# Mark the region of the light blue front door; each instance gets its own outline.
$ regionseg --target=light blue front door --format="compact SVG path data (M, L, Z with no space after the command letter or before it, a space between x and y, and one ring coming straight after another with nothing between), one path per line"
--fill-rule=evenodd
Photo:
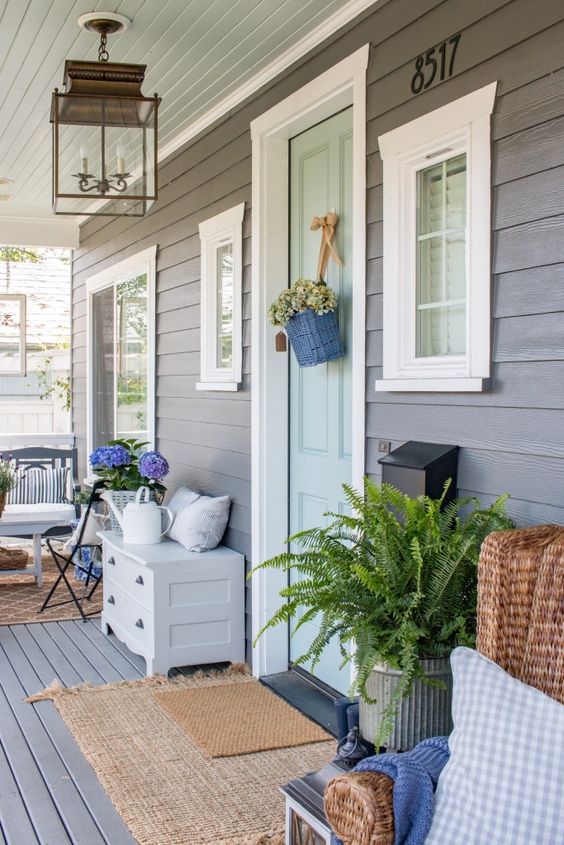
M291 283L301 276L315 279L321 235L320 230L310 231L312 216L322 216L335 209L339 216L335 245L344 265L340 267L330 260L325 282L338 292L338 319L346 353L343 358L310 368L300 368L291 353L290 375L289 518L291 532L326 524L326 511L343 512L345 508L342 485L351 481L351 397L352 232L352 109L347 109L298 136L290 141L290 255ZM350 665L340 670L341 658L337 641L330 643L313 671L314 675L333 688L346 693L350 682ZM313 619L290 638L290 661L295 660L306 651L318 630L318 625Z

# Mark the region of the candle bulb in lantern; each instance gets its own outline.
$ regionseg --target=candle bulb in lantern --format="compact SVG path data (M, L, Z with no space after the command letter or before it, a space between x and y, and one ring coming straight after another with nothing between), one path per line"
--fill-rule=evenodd
M119 142L116 147L117 167L117 173L122 174L126 173L125 166L125 151L124 146Z
M81 169L81 173L88 174L88 160L86 147L82 144L80 148Z

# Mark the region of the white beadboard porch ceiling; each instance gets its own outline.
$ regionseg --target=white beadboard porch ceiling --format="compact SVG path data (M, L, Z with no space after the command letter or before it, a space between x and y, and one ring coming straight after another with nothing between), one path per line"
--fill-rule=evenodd
M9 201L0 203L0 218L53 218L51 210L51 130L49 116L52 88L61 87L65 58L97 60L97 37L78 28L77 19L83 13L93 11L119 12L133 20L127 31L109 38L110 60L148 64L143 90L148 96L156 92L162 97L159 147L164 154L170 153L227 108L271 78L377 0L99 0L0 0L0 176L15 180L0 191L13 195Z

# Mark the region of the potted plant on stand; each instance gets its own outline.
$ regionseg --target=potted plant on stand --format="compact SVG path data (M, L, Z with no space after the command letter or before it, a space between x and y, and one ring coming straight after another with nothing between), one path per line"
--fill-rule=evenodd
M297 662L315 665L331 638L339 636L343 665L353 660L355 677L350 694L360 694L361 733L378 747L407 750L425 737L450 732L450 652L458 645L472 646L475 641L477 582L477 565L481 543L490 532L509 528L513 525L505 512L506 496L501 497L490 507L482 510L476 498L461 498L442 507L448 483L440 500L423 496L413 499L388 485L377 486L367 477L363 495L345 484L345 495L353 515L329 514L331 521L327 527L303 530L289 539L303 550L289 551L259 565L256 569L270 567L294 572L300 577L279 593L286 600L261 631L293 619L301 612L295 629L317 617L320 628L309 649Z
M142 486L148 487L156 501L160 503L167 488L161 483L169 471L169 464L162 454L156 450L142 451L149 444L131 439L117 439L108 442L105 446L95 449L90 456L90 463L96 476L105 481L105 488L111 495L112 500L118 511L122 513L127 504L135 500L137 490ZM119 535L123 534L121 527L111 508L109 514L112 530Z

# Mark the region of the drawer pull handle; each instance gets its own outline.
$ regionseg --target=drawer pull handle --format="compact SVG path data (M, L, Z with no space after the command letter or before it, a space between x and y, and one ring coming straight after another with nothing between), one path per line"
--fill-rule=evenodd
M142 575L139 575L134 582L140 585L144 585L144 580Z
M113 556L110 556L107 561L108 565L114 565L115 567L115 560Z
M136 627L143 629L144 629L144 624L142 619L140 618L135 622Z
M115 599L113 595L110 595L107 600L109 604L111 604L115 605Z

